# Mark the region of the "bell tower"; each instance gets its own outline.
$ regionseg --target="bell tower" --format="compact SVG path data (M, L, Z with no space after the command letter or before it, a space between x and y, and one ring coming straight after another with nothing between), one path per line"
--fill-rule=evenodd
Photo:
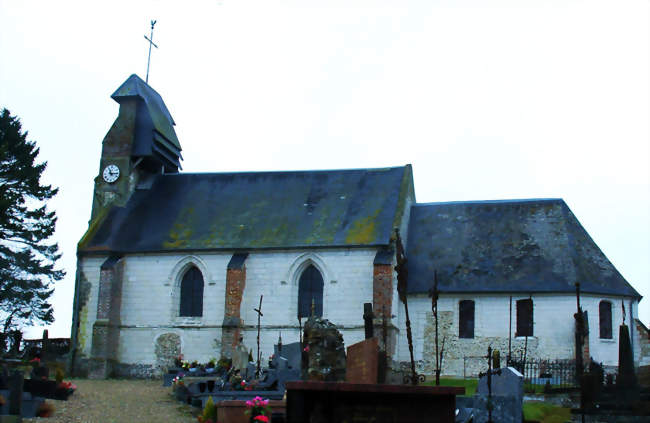
M181 147L174 129L174 122L160 95L134 73L110 96L120 104L119 114L103 141L99 172L95 180L93 203L91 215L91 222L114 206L123 206L128 200L135 189L144 188L159 174L168 173L177 173L181 167Z

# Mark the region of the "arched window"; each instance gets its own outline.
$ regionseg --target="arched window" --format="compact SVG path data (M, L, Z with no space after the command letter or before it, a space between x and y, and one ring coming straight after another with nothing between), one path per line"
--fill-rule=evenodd
M307 317L311 316L311 310L312 298L315 305L314 316L323 316L323 290L324 284L322 275L314 265L309 265L303 272L300 277L299 283L298 306L298 317Z
M474 338L475 303L471 300L463 300L459 302L459 338Z
M203 292L204 284L203 277L198 267L192 266L186 272L181 282L180 309L179 316L189 316L198 317L202 316L203 302Z
M600 339L612 339L612 307L611 302L602 300L599 304L599 317Z
M517 319L516 326L516 336L533 336L533 303L532 299L524 299L516 301L516 305Z

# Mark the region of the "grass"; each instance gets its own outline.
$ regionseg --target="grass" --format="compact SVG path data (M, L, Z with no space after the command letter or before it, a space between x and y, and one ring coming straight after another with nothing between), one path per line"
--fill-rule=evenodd
M561 407L539 401L530 401L523 404L524 419L527 420L538 421L542 423L563 423L571 420L571 416L570 409L568 408Z
M473 396L476 390L478 383L478 379L460 379L456 378L440 377L440 386L465 387L465 396ZM425 382L423 385L428 386L435 386L435 379L430 381Z
M528 394L532 394L534 393L536 394L545 393L547 386L552 390L552 389L556 389L566 387L566 385L549 385L535 384L525 383L524 386L524 393Z

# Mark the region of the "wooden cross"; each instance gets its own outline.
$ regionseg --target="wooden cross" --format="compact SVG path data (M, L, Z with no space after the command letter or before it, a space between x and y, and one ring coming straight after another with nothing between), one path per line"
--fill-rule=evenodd
M260 364L261 359L260 346L260 330L261 318L263 315L262 311L261 313L263 296L262 294L260 297L259 307L253 310L258 314L257 333L257 361L256 374L256 378L259 378L260 372L261 371Z
M148 79L150 63L151 51L151 47L153 46L157 48L159 47L152 41L153 39L153 35L154 25L156 24L156 20L151 20L151 33L150 37L144 36L144 37L149 43L148 63L147 66L146 79L145 81L148 85Z

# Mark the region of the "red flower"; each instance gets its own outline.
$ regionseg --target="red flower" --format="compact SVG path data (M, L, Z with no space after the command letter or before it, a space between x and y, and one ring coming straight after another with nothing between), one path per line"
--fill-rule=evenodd
M267 416L263 415L258 415L252 420L261 422L266 423L270 422L269 421L269 419Z
M308 345L304 347L303 351L305 352L309 352L309 345Z
M30 362L39 363L40 363L40 358L36 357L32 359L31 358Z

